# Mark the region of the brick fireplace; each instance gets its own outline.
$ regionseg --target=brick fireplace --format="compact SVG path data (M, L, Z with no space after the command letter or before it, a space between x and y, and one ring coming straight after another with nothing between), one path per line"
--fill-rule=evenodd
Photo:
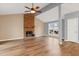
M28 13L29 14L24 14L24 32L26 37L31 37L35 36L34 31L34 27L35 29L34 24L35 26L34 22L34 18L35 18L34 14Z

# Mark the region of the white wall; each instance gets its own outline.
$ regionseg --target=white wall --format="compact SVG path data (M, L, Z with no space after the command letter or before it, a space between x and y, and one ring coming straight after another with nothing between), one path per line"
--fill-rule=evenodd
M61 8L62 14L62 18L65 14L77 11L79 11L79 3L65 3L61 5L63 6L61 7L62 9Z
M8 15L0 16L0 40L9 40L16 39L20 39L24 38L23 27L23 15L18 15L20 14L14 15L16 14L12 15Z
M35 18L35 36L37 37L44 36L44 30L45 26L44 22L43 22L37 18Z

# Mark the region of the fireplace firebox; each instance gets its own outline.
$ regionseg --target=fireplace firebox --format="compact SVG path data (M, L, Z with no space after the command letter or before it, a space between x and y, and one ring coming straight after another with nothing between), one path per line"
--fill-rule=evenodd
M26 31L26 37L35 36L33 32L34 31Z

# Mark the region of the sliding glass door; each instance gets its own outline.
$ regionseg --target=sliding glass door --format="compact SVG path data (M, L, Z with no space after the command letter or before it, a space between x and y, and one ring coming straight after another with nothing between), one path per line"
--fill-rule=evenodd
M67 20L67 25L66 23L67 27L66 30L67 34L66 32L67 39L66 37L67 41L78 42L78 17L71 17L73 18L69 18L65 19Z

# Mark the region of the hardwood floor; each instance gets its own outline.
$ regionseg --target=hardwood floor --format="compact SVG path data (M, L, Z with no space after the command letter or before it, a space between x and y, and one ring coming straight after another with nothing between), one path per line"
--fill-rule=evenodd
M0 42L0 56L58 56L56 55L61 56L61 55L64 56L74 56L72 55L76 56L74 55L78 56L79 54L79 44L77 43L67 41L62 43L64 44L60 45L59 44L58 39L50 37L38 37L40 38L35 38L31 39L33 38L26 40L27 39L19 40L8 41L4 42Z

